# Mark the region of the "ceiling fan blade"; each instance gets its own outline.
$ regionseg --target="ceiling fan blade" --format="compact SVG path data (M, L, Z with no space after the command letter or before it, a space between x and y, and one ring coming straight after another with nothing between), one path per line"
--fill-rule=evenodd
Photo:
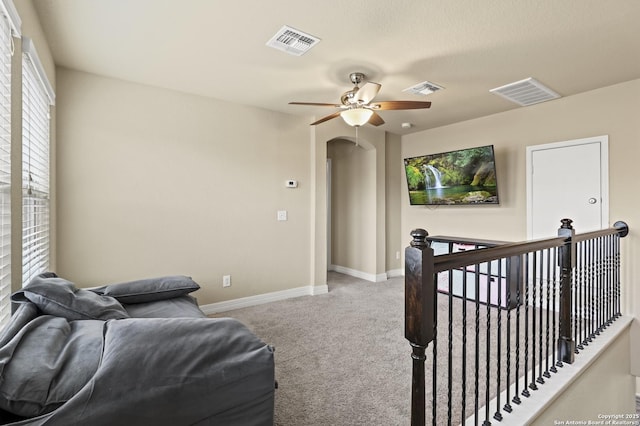
M373 114L369 120L368 123L375 126L379 126L385 123L381 116L374 111Z
M324 117L310 124L311 125L315 125L320 124L329 120L337 117L340 116L340 115L342 111L338 111L334 113Z
M314 106L321 106L336 107L340 107L343 106L339 104L325 103L304 102L303 102L289 102L290 105L295 105Z
M378 93L381 87L381 85L377 83L371 82L366 82L363 86L359 88L355 95L356 100L362 102L366 104L372 101L373 99Z
M431 106L431 102L415 101L381 101L371 105L371 108L378 110L396 110L417 109L428 108Z

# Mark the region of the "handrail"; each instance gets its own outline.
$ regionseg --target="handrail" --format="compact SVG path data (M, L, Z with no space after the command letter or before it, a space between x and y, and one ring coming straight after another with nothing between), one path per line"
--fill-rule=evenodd
M554 238L537 240L526 242L511 243L493 247L481 248L474 250L436 256L434 259L434 272L441 272L470 265L487 262L506 257L519 256L532 251L540 250L562 246L566 241L567 237L556 237Z
M613 235L611 234L618 233L622 237L627 236L629 231L628 225L622 221L615 222L613 227L605 229L593 231L575 235L574 240L576 242L583 241L604 236Z

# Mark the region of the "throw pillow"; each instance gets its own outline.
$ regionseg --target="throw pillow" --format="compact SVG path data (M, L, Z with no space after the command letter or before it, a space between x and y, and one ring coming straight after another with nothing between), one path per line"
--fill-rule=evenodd
M120 303L129 304L144 303L168 299L188 294L199 289L201 287L189 277L177 275L145 279L116 284L109 285L93 290L99 294L117 299Z
M19 292L38 307L45 314L61 317L71 320L92 319L103 320L128 318L129 316L126 311L118 301L112 297L100 295L92 291L75 288L73 283L58 277L52 277L38 276Z

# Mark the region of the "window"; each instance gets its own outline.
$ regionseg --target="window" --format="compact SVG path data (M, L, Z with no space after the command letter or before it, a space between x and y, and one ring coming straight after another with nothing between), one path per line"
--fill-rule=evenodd
M22 175L23 195L22 207L23 215L23 247L22 284L26 286L37 274L49 270L49 234L50 188L49 184L50 144L50 108L54 99L53 93L32 43L28 38L23 37L23 85L22 89L23 109L23 143L22 147L23 171Z
M11 129L11 69L13 45L12 40L12 33L19 34L20 21L13 5L9 0L2 0L0 4L0 328L4 326L10 316L11 272Z

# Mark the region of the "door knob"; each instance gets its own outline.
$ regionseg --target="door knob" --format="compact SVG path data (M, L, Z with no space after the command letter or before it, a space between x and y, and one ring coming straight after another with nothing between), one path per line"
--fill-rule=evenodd
M597 199L592 197L593 198L589 198L588 202L590 203L588 204L595 204L597 203Z

